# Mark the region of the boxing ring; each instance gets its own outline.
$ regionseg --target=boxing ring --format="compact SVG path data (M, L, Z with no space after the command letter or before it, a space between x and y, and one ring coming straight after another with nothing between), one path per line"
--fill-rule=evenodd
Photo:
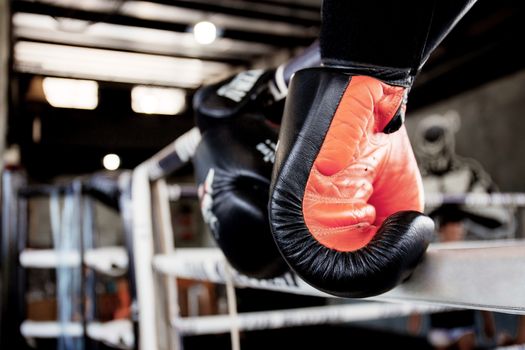
M406 315L413 312L428 313L453 307L477 309L525 315L525 282L522 275L525 270L525 240L508 240L431 244L424 261L416 270L410 279L390 292L370 299L378 304L347 305L343 308L333 309L326 307L314 310L302 310L297 313L291 310L252 314L237 314L230 292L230 316L206 316L187 319L179 317L168 303L168 312L155 313L155 309L147 306L161 288L155 280L166 276L212 282L240 288L246 287L291 293L334 298L311 287L291 272L281 277L269 280L260 280L241 275L233 270L227 263L222 253L216 248L175 248L172 244L170 222L165 178L189 160L200 139L197 129L193 129L134 170L132 187L135 247L142 247L141 253L135 256L135 265L143 267L136 273L139 284L149 288L141 288L138 294L139 310L148 309L141 317L140 348L157 348L158 334L175 333L174 344L180 345L179 337L185 334L200 334L231 331L233 348L238 347L238 331L271 328L275 324L308 324L309 320L323 320L327 322L347 322L359 319L358 307L368 311L371 319ZM493 205L525 206L525 193L475 194L460 195L429 195L427 203L437 206L444 203L465 204L477 206ZM155 226L151 216L139 215L146 212L155 213ZM162 241L168 245L155 245L154 240ZM317 316L309 319L310 311ZM349 315L336 314L336 310ZM169 302L176 303L176 297Z
M232 348L239 349L239 332L307 325L332 324L405 316L415 313L432 313L457 307L525 315L525 240L502 240L431 244L424 260L408 281L380 296L346 304L283 310L276 310L242 313L237 312L234 288L252 288L327 298L335 298L311 287L291 272L275 279L261 280L241 275L230 267L219 248L177 248L174 239L170 209L170 202L197 197L197 189L192 185L168 185L164 179L190 160L201 135L193 129L129 173L123 173L118 179L120 213L124 227L125 247L95 247L84 238L81 249L60 254L55 250L30 250L25 247L27 236L27 199L34 196L43 196L57 190L42 186L28 186L18 172L6 172L3 178L4 200L2 230L3 286L14 285L8 281L16 281L16 288L2 289L2 315L13 320L10 331L19 333L24 337L56 338L65 335L100 341L129 349L182 349L182 336L224 333L231 332ZM56 322L38 322L24 319L22 292L25 278L25 270L29 268L57 268L65 267L86 269L82 285L84 298L93 298L92 283L94 271L111 276L127 275L130 281L133 313L131 319L100 323L89 309L82 322L63 324ZM213 282L226 285L229 314L223 315L181 317L176 278ZM489 204L525 206L525 193L469 194L459 196L429 195L426 200L433 205L452 203L484 206ZM71 190L80 206L83 185L75 181L58 189L61 194Z

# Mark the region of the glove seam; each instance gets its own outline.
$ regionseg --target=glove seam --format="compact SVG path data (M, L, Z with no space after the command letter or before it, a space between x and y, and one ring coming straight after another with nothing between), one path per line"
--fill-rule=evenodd
M318 234L314 235L316 236L325 236L336 231L343 231L350 230L355 227L357 226L358 228L374 226L378 227L373 223L357 223L355 224L342 226L327 228L323 228L319 230L327 231L329 232ZM319 242L320 244L324 246L325 245ZM314 236L313 233L312 236Z

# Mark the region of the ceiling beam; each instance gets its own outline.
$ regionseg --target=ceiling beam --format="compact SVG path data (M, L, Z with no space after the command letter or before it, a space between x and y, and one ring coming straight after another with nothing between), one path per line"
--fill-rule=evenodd
M118 47L111 43L108 44L101 42L94 43L70 42L59 41L52 38L44 40L36 38L32 36L16 35L16 29L15 32L16 40L27 41L38 43L58 44L67 46L98 49L111 49L130 53L153 54L171 57L174 58L181 58L198 59L207 62L214 62L225 63L234 66L242 66L249 67L251 60L244 57L235 58L229 57L224 57L205 55L207 56L195 55L187 55L180 52L175 53L165 52L160 52L157 50L151 50L123 47Z
M232 72L233 67L223 63L213 62L205 62L196 59L178 58L150 54L128 53L120 51L96 49L62 45L22 41L18 41L14 46L14 69L18 72L70 78L87 79L102 81L111 81L135 84L147 84L165 86L180 86L186 88L194 88L207 81L223 78Z
M277 7L281 7L294 10L299 10L310 11L315 13L320 14L321 8L321 0L319 0L317 5L301 2L293 2L278 0L243 0L243 1L252 3L265 4L272 5Z
M319 26L321 22L320 11L304 10L292 7L285 7L274 4L269 4L257 2L247 2L236 0L208 1L210 0L153 0L152 2L160 3L177 7L198 10L206 12L232 15L247 18L260 19L277 22L281 22L306 26Z
M13 12L22 12L45 15L56 17L60 17L78 19L96 23L100 22L114 24L148 28L164 30L176 32L187 32L189 26L185 23L164 22L126 16L119 14L109 14L91 11L81 10L35 2L21 1L13 1ZM262 43L276 47L292 47L309 45L316 37L294 36L285 34L281 35L234 29L224 29L221 37L248 42Z

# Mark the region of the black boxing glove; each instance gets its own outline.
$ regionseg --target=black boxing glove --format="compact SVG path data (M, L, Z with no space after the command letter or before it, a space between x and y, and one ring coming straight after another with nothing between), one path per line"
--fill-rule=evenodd
M220 124L223 120L238 117L248 113L260 115L277 124L280 123L284 106L284 100L288 91L288 85L293 74L302 68L320 66L320 54L319 43L316 41L302 52L285 63L274 69L254 69L241 72L215 84L202 87L194 94L193 105L196 115L196 123L201 132L214 125Z
M224 122L204 132L200 143L193 158L196 180L199 185L199 194L203 216L219 246L232 266L238 271L251 277L262 278L274 277L285 272L287 267L275 245L269 228L267 204L269 197L270 178L274 159L274 153L278 132L260 116L246 115L240 118Z
M275 70L254 69L241 72L218 83L200 88L195 94L193 100L193 105L196 117L196 124L202 132L213 126L222 124L225 119L235 118L247 113L262 115L275 122L280 122L284 105L284 99L287 93L287 85L283 78L282 67Z
M267 207L269 196L269 186L278 131L267 122L280 123L289 79L295 70L308 66L319 65L320 59L318 43L315 43L298 56L274 70L251 70L237 74L219 83L201 88L195 95L193 102L196 115L196 123L202 134L202 140L197 149L193 159L197 181L200 187L201 206L205 220L213 233L215 239L229 261L238 271L250 276L262 278L273 277L284 272L287 268L274 243L270 232Z

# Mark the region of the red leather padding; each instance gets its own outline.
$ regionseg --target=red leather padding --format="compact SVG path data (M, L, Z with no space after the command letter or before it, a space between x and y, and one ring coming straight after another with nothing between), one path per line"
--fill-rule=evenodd
M355 251L368 244L387 216L402 210L423 211L422 185L417 165L404 126L396 132L387 135L381 132L402 105L405 88L390 86L374 78L362 76L354 76L347 87L336 111L332 122L309 175L303 199L303 214L306 225L315 239L324 246L340 251Z

